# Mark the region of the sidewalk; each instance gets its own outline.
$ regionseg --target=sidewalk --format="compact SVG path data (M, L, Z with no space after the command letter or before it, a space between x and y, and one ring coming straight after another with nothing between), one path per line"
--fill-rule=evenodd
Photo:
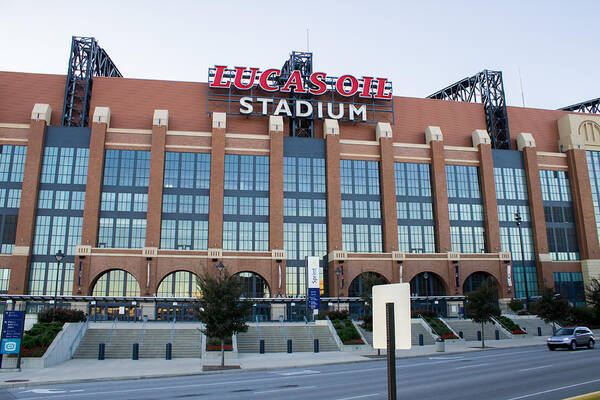
M23 386L76 382L151 378L193 375L211 373L202 371L202 365L220 365L220 358L212 357L208 359L176 359L167 361L162 359L143 359L139 360L117 359L104 360L74 359L47 369L25 369L20 372L7 370L0 374L0 388ZM239 365L242 371L306 367L333 364L372 361L377 351L370 348L361 351L349 352L295 353L240 354L236 357L227 353L226 365ZM535 337L520 339L498 340L486 340L486 349L481 349L480 342L446 342L446 349L445 353L437 352L435 345L416 346L409 350L396 350L396 358L405 358L432 355L438 355L493 349L541 345L545 344L546 337ZM231 373L238 370L228 370L227 373Z

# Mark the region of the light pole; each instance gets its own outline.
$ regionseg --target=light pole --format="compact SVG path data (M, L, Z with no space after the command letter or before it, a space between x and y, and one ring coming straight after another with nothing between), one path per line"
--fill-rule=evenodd
M337 277L337 302L338 308L337 306L337 311L340 311L340 279L341 271L339 267L337 267L335 271L335 273Z
M519 230L520 244L521 253L522 259L522 266L523 278L525 289L526 307L529 312L529 297L527 279L525 267L525 259L524 246L522 232L522 224L521 226L522 219L518 210L515 214L515 221Z
M219 262L216 267L217 267L217 268L219 272L219 280L223 279L222 278L222 272L224 268L224 266L222 262Z
M428 282L429 274L426 272L424 272L423 277L425 280L425 287L426 301L428 308L428 312L430 307L428 296Z
M54 301L54 310L53 314L55 314L57 306L57 296L58 292L59 280L60 264L63 259L65 255L63 253L61 249L59 249L55 255L55 258L57 262L57 269L55 286Z

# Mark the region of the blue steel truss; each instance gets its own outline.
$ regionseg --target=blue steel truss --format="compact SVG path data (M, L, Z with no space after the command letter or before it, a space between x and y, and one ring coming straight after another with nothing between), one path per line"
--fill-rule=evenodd
M501 71L484 70L473 76L465 78L427 97L435 99L463 102L479 103L483 104L486 118L487 130L492 142L492 148L499 149L510 149L510 137L505 97L502 75Z
M97 76L108 77L122 77L122 75L108 55L98 44L94 37L81 37L73 36L67 74L62 119L62 126L68 126L83 127L88 126L89 106L91 94L93 77Z
M586 113L595 114L600 114L600 97L595 99L586 101L561 108L559 109L562 110L569 111Z

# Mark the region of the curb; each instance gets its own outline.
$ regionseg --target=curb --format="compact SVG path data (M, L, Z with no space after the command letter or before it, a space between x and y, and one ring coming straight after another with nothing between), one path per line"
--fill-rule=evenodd
M251 372L275 370L285 368L300 368L360 363L381 361L385 360L385 355L380 358L366 358L359 360L355 360L332 362L305 364L297 366L258 367L216 371L205 371L190 373L157 374L122 377L112 377L86 378L67 380L56 380L36 382L0 383L0 390L4 389L34 387L48 385L83 383L93 382L112 381L135 380L150 379L169 378L218 374L231 374L247 372ZM423 354L396 356L396 359L404 359L424 357L440 356L446 354L466 353L519 348L543 346L543 344L528 344L520 346L492 347L486 346L485 348L477 347L470 347L466 349L460 349L441 352L434 352ZM595 397L575 397L571 399L581 400L596 399ZM361 357L366 357L362 354Z
M595 400L600 399L600 391L596 391L598 392L593 392L582 395L566 398L563 400Z

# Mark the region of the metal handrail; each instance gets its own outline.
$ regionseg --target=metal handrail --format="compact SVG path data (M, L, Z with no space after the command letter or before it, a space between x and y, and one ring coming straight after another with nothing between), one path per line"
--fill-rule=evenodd
M79 344L79 340L87 331L89 327L90 318L87 318L80 328L76 336L71 345L70 350L70 354L72 355L74 354L76 350L74 347L76 343Z
M110 344L111 344L113 332L115 328L116 329L118 318L119 317L115 316L112 326L107 339L107 343Z
M259 341L262 340L262 337L260 332L259 319L257 314L255 317L256 322L256 326L258 334L258 337Z
M141 344L143 343L143 335L145 331L148 319L146 315L143 320L143 322L138 338L138 343Z
M173 320L171 324L170 333L170 339L169 343L173 344L174 334L174 329L176 321L176 314L174 314L174 316Z
M432 327L423 316L419 313L418 316L424 323L426 327L428 327L430 332L438 338L442 337L432 328Z
M283 316L281 316L279 317L281 329L283 330L284 338L287 343L288 338L287 331L285 326L283 322L284 320Z
M307 329L310 336L313 340L313 342L315 338L312 332L312 330L310 326L306 317L307 316L302 317L304 318L305 324Z

